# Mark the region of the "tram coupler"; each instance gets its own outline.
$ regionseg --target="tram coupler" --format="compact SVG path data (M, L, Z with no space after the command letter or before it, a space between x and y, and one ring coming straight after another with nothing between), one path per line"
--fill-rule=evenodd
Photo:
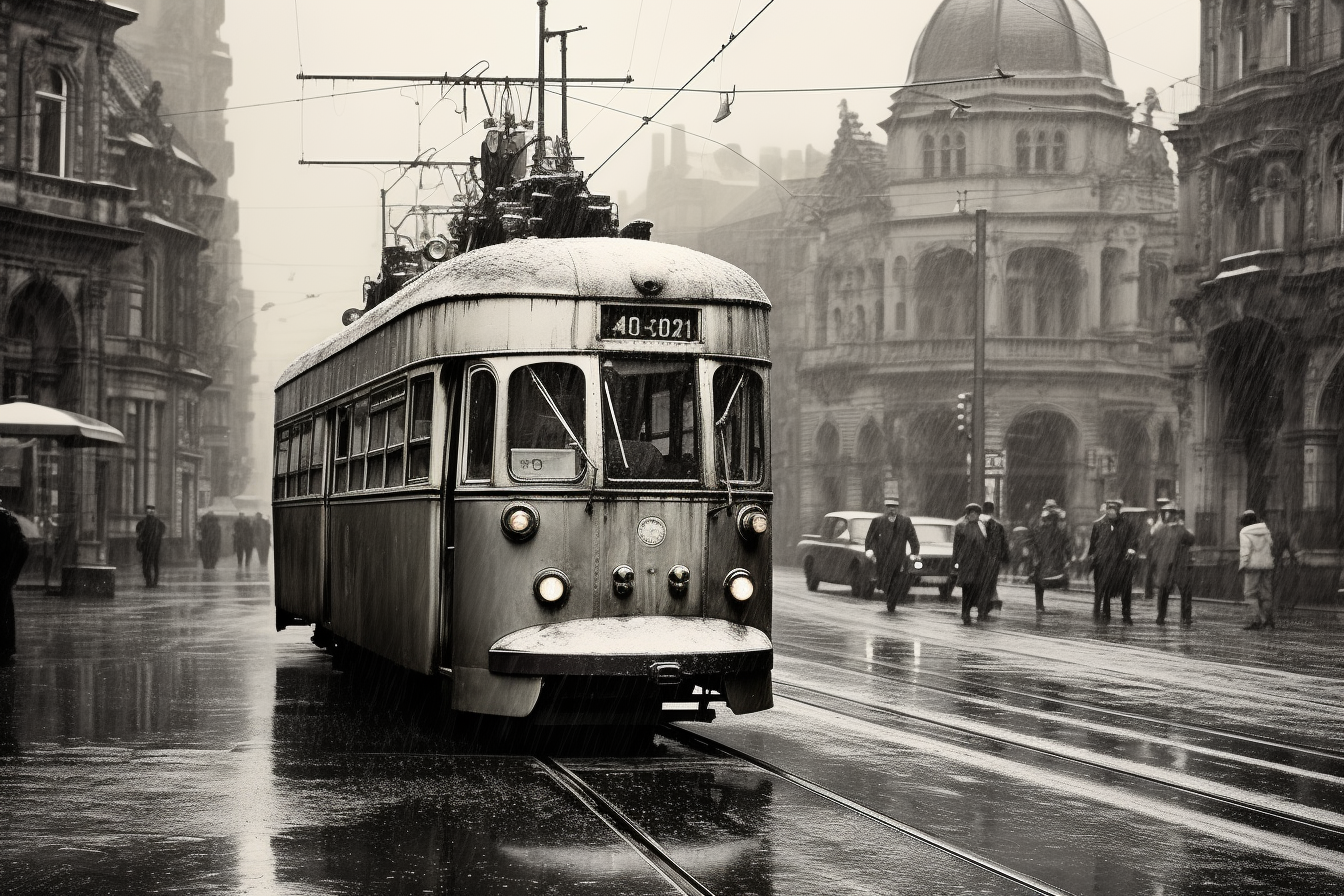
M649 665L649 677L652 683L660 687L675 687L682 682L682 671L679 663L673 662L655 662Z

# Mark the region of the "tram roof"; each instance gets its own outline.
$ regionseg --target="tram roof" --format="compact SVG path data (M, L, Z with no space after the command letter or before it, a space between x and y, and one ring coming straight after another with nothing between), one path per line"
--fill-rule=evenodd
M388 322L420 306L444 300L525 297L614 299L655 304L683 301L743 303L770 306L769 298L750 275L724 260L678 245L622 238L600 237L557 239L519 239L467 252L430 269L347 327L305 352L285 369L277 383L277 387L330 358ZM662 286L655 294L647 294L635 285L653 281Z

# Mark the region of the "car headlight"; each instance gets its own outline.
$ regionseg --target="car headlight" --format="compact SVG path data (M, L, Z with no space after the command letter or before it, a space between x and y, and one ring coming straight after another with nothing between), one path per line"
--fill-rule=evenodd
M523 542L533 537L539 529L539 515L535 507L529 504L521 502L513 502L506 506L501 517L501 526L506 537L517 542Z
M668 585L670 593L676 597L684 597L688 593L691 576L690 570L686 566L680 564L672 566L668 574Z
M755 595L755 585L750 573L744 569L738 568L729 572L724 581L725 594L730 598L740 603L745 602Z
M913 561L912 568L915 570L921 570L925 567L922 559L917 559Z
M564 572L556 568L547 568L540 571L534 579L534 596L543 604L549 606L557 606L565 600L570 590L570 583Z
M763 509L758 505L746 505L739 512L737 516L737 527L739 535L747 542L752 543L769 532L769 518Z

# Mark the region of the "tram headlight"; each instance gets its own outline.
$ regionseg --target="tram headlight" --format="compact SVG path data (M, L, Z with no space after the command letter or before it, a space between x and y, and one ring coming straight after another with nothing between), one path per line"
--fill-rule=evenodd
M739 568L729 572L724 581L725 594L731 599L740 603L744 603L753 597L755 592L755 585L751 575L747 570Z
M511 540L518 542L523 542L533 537L539 529L539 516L536 508L529 504L521 502L514 502L506 506L501 517L501 524L504 535Z
M690 571L686 566L680 564L672 566L668 574L668 585L670 593L675 597L684 597L688 594L691 577Z
M623 564L616 567L612 574L614 595L619 598L628 598L633 594L635 573L631 566Z
M570 583L564 572L556 568L547 568L540 571L534 579L534 595L543 605L552 606L557 606L565 600L570 590Z
M447 239L440 235L427 240L422 249L422 253L425 258L431 262L436 263L442 262L448 257L450 250L450 245Z
M737 516L737 526L739 535L747 542L753 543L769 531L769 519L763 508L758 505L746 505L739 512Z

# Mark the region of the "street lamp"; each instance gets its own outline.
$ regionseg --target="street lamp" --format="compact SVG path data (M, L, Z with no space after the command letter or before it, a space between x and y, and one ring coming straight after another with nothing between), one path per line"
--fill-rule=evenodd
M241 324L261 313L275 307L275 303L271 302L267 302L250 314L240 319L220 336L220 342L223 343L227 337L233 333Z

